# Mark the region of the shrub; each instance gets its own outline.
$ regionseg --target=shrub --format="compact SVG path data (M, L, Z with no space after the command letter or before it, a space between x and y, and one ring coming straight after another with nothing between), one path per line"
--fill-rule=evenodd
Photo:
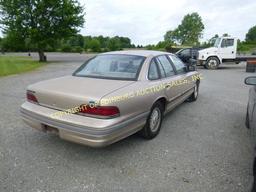
M72 52L81 53L84 51L82 47L78 46L74 46L76 47L73 47Z
M72 47L69 45L64 45L61 49L62 52L72 52Z
M97 39L93 39L89 42L88 47L92 52L101 52L101 47L100 43Z

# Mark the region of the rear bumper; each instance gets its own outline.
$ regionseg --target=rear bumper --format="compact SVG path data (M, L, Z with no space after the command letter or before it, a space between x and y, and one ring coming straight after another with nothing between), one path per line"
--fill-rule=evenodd
M98 119L76 115L71 114L64 117L58 118L52 118L50 115L57 111L44 107L27 102L25 102L21 107L20 111L23 120L30 126L40 131L46 131L50 128L55 128L58 134L62 139L77 143L86 145L94 147L101 147L109 145L128 136L133 134L141 129L145 125L148 113L148 112L138 115L135 117L120 121L115 119Z

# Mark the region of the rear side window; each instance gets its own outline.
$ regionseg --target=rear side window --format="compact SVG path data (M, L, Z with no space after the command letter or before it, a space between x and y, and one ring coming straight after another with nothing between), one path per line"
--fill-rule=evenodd
M181 54L185 56L190 56L190 49L183 49L185 50L181 51Z
M223 39L221 45L221 47L229 47L234 45L234 39Z
M155 61L156 60L152 60L150 64L148 75L149 80L155 80L159 79L159 75L157 65Z
M227 47L235 45L234 44L234 39L227 39L226 46L227 44Z
M186 67L184 63L177 57L174 55L168 55L168 56L172 61L175 67L178 74L181 74L186 72Z
M174 69L173 68L171 64L165 55L161 56L158 56L157 59L159 62L161 66L160 68L160 71L162 66L163 71L164 70L166 78L167 77L169 77L175 75Z

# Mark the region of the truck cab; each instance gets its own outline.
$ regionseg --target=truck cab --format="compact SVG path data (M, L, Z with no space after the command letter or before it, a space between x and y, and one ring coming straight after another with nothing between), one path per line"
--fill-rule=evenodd
M213 47L208 48L200 50L198 56L198 64L203 66L208 69L217 69L221 63L231 61L229 62L237 60L236 59L237 45L237 38L231 37L219 37L221 38L217 38L215 42Z

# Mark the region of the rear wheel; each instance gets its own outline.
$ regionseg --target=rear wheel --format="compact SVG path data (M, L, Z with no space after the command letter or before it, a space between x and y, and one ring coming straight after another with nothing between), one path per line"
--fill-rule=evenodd
M152 139L157 136L160 130L163 118L164 107L162 103L160 102L156 102L153 106L147 120L146 124L143 129L142 129L140 133L141 133L142 137L143 137L146 139Z
M207 69L209 69L213 70L218 69L218 68L220 64L220 62L218 58L214 57L209 57L207 60L205 65Z

